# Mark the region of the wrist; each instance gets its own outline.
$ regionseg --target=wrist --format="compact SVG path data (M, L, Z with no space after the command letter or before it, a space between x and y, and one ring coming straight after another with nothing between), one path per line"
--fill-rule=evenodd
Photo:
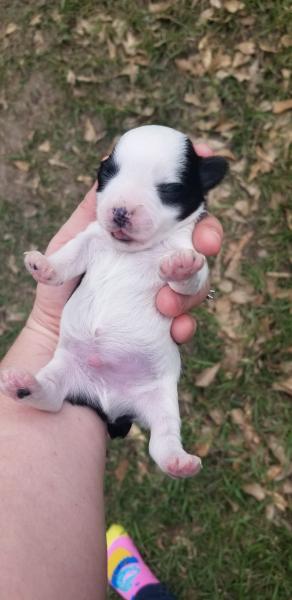
M17 338L4 357L1 363L1 367L6 368L10 367L26 369L34 374L49 362L53 355L58 341L58 334L47 328L35 319L32 312L23 328Z

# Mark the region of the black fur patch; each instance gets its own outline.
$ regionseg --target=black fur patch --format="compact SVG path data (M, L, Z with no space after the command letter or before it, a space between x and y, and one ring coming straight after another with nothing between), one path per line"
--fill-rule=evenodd
M110 156L101 162L100 166L97 172L97 176L98 186L97 192L102 191L110 180L116 175L117 175L119 171L119 167L115 159L114 151Z
M133 420L133 417L129 415L122 415L117 418L115 422L110 422L106 414L99 405L97 400L94 404L90 397L84 393L85 394L70 394L66 396L65 401L67 401L73 405L86 406L94 410L98 415L107 425L108 432L111 438L122 437L123 439L127 435L131 428Z
M227 170L227 163L225 159L221 157L213 157L203 158L197 155L190 140L186 139L185 163L179 175L181 181L174 183L159 184L157 187L158 194L163 204L178 207L179 211L179 220L183 220L197 210L205 201L204 194L210 189L219 183L224 176Z

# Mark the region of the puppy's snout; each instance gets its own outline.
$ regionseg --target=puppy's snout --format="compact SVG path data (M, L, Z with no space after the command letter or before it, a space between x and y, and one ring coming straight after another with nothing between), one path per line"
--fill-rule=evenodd
M113 220L115 224L122 228L126 225L129 220L129 215L127 209L124 207L120 207L118 208L114 208L112 209L113 215Z

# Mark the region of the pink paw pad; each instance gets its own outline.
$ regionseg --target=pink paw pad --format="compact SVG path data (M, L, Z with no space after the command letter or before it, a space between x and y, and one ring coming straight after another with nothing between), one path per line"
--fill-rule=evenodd
M199 457L185 453L185 455L181 456L175 456L168 460L165 470L171 476L177 478L182 478L191 477L195 475L200 471L201 467L201 461Z
M15 400L20 400L26 397L31 395L37 388L39 384L33 376L25 371L7 369L0 372L0 390L6 395L7 395Z
M24 262L27 269L31 274L35 280L41 283L52 283L56 278L56 273L54 269L50 264L48 259L38 251L33 251L25 253Z
M191 250L186 250L177 253L170 257L166 257L161 264L160 270L163 277L175 281L181 281L190 277L195 273L201 269L203 265L205 260L204 256L195 252Z

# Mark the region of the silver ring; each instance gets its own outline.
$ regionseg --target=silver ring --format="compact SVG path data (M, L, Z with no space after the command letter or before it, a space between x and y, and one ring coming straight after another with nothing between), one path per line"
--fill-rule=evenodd
M206 298L208 300L214 301L216 296L216 290L214 289L210 289L208 294Z

